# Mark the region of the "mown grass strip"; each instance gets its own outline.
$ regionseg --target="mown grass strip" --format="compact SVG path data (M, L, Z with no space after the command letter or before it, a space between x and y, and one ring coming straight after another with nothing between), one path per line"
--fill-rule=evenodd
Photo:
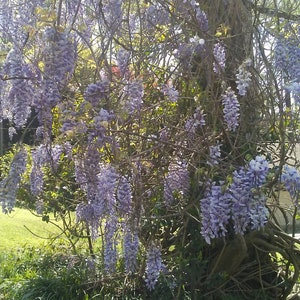
M25 245L28 246L38 246L46 242L46 239L52 236L58 235L60 232L58 228L53 225L49 223L44 222L41 218L34 215L29 211L24 209L16 208L11 214L6 214L0 213L0 251L10 250L12 251L16 249Z

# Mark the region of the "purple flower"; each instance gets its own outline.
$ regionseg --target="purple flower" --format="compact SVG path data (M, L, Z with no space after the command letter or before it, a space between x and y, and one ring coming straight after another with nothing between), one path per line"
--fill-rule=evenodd
M196 132L197 128L202 127L206 124L205 119L205 115L201 107L198 107L195 111L192 117L191 117L186 121L185 128L188 132L193 134Z
M117 188L117 195L118 209L121 215L123 215L130 214L132 207L131 209L132 201L132 195L131 186L127 178L125 177L121 177L119 180Z
M168 172L165 178L164 183L164 199L167 205L174 203L175 199L178 199L179 197L183 197L187 196L189 188L189 174L186 163L178 162L177 162L169 164Z
M209 149L209 159L208 164L212 166L213 165L217 165L221 156L221 151L220 149L222 145L220 144L215 145L217 146L210 146Z
M208 244L213 238L225 236L227 232L228 226L232 226L236 234L243 234L250 229L254 230L262 228L266 224L268 217L268 211L266 207L266 197L260 189L265 182L269 168L266 159L262 156L258 156L250 161L248 167L240 168L234 171L230 185L226 188L212 183L206 190L204 198L200 201L202 224L201 234Z
M129 113L132 113L136 111L140 111L141 107L142 107L143 101L144 90L142 82L138 81L132 81L128 83L129 84L125 87L125 91L128 97L128 100L126 104L127 110L128 108Z
M163 85L161 89L162 91L169 101L173 102L177 102L177 101L179 97L179 92L173 87L169 85L165 84L166 85Z
M208 31L209 28L208 23L208 19L206 13L203 11L198 7L195 8L196 12L196 19L198 23L200 30L205 32Z
M229 222L230 218L230 213L231 205L229 200L226 194L224 194L222 186L219 186L214 183L213 182L206 191L205 196L200 203L202 224L201 225L201 233L207 243L209 244L211 243L211 239L225 236L227 232L227 226Z
M73 73L76 59L76 51L75 44L71 41L70 36L66 33L60 32L54 28L47 28L44 33L44 51L43 55L44 65L44 78L57 84L59 88L63 86L66 83Z
M224 71L225 67L226 57L225 49L224 45L220 42L219 42L214 45L213 54L214 57L213 70L215 73L219 74Z
M100 101L107 98L109 91L109 82L105 80L106 81L98 81L100 82L90 84L86 89L84 95L84 99L92 104L93 107L97 107L102 102Z
M256 156L254 160L253 158L249 163L248 172L249 181L251 182L251 186L259 188L260 187L265 183L266 179L266 177L269 171L269 167L268 162L265 158L264 156Z
M137 256L139 248L139 239L138 234L136 230L132 231L129 227L125 227L124 235L124 239L123 243L124 243L123 247L124 253L125 269L126 273L130 274L135 272L136 271L137 263Z
M285 165L281 176L281 180L283 183L286 189L289 193L295 206L299 207L300 183L300 175L298 171L295 167L290 167L292 166Z
M237 80L236 81L238 92L238 94L242 96L246 95L247 89L249 86L251 82L251 73L246 69L251 65L252 61L249 59L248 59L240 65L238 69L238 73L236 75Z
M162 261L161 252L159 248L156 245L152 244L151 245L147 251L146 270L146 276L145 283L146 281L146 286L150 291L154 289L160 275L165 269L165 267Z
M15 205L16 200L16 196L19 185L21 181L21 178L26 169L27 152L23 149L16 153L11 163L9 171L7 177L0 181L0 202L2 205L2 211L5 213L10 213Z
M162 5L158 3L154 4L156 5L150 5L147 10L146 12L146 16L148 23L148 27L152 28L158 25L165 25L169 23L170 19L170 15L167 9Z
M36 196L40 194L42 192L44 183L44 174L41 167L33 166L33 167L30 174L30 188L32 195Z
M238 123L239 117L240 105L235 94L231 89L230 86L222 96L221 95L223 107L224 120L226 124L229 131L233 131L234 132L237 128L239 124Z
M76 216L76 222L83 222L88 226L91 231L91 238L95 241L98 237L98 231L100 223L100 220L102 216L102 209L95 204L91 203L85 204L86 203L81 203L76 206L75 214Z
M122 21L122 0L109 0L111 1L107 1L107 4L103 6L103 11L105 19L105 24L106 22L107 27L112 34L119 30L120 30Z
M124 49L120 49L117 53L117 64L122 76L124 76L129 71L128 68L130 57L130 52Z
M117 259L117 242L115 234L116 234L117 226L117 220L115 216L111 215L106 221L104 236L104 242L105 240L104 249L104 263L105 271L109 273L111 273L115 272L116 265Z

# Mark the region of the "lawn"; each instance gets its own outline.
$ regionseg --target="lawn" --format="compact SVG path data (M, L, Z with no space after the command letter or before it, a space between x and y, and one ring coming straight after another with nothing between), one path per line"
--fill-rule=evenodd
M32 214L30 211L18 208L15 208L11 214L6 214L0 213L0 224L1 228L0 233L0 253L8 250L13 251L21 247L26 246L32 246L37 247L47 242L50 236L51 237L57 236L60 232L58 228L52 224L42 221L41 217L38 217Z

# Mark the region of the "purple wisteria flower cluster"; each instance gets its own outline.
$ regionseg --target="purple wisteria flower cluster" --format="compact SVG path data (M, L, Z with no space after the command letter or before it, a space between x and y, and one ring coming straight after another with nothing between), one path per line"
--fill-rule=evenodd
M162 86L161 90L165 96L166 96L169 101L173 102L177 102L177 101L179 97L179 93L173 86L169 84L166 84Z
M2 111L5 113L1 116L15 122L14 125L18 128L22 128L26 123L29 116L30 116L31 110L30 106L31 106L35 98L35 89L33 85L32 79L34 79L34 75L28 73L29 67L24 61L23 56L20 50L16 48L12 48L9 52L4 63L3 67L1 71L2 75L9 78L8 82L2 83L2 93L7 95L3 95L1 103Z
M236 75L236 81L238 92L238 94L242 96L246 95L247 89L249 86L251 82L251 74L248 70L252 63L251 59L247 59L240 65L238 69L238 73Z
M57 170L60 158L64 152L67 156L70 151L70 148L68 142L64 145L52 145L42 144L35 149L31 150L32 162L32 168L30 174L30 188L32 195L36 197L40 195L43 190L44 182L44 167L49 167L54 172Z
M226 57L226 53L224 45L220 42L219 42L214 45L213 54L214 58L213 67L213 71L218 74L221 74L225 69Z
M164 183L164 199L167 206L172 205L175 201L177 199L180 197L186 197L188 193L190 181L189 183L189 172L186 163L177 161L179 162L172 163L169 165L168 172L165 178Z
M165 266L162 261L161 252L158 246L157 246L153 244L148 248L147 252L146 269L146 277L145 279L146 285L149 290L153 290L155 287L158 281L160 274L165 271Z
M127 95L128 99L125 105L129 113L139 112L142 107L143 103L144 88L142 82L137 80L133 80L135 81L130 81L125 87L125 94Z
M20 151L16 153L11 163L8 175L0 182L0 202L2 206L2 211L5 213L10 213L13 209L15 205L17 191L21 182L21 178L26 169L27 153L24 148L20 150Z
M100 103L101 105L101 100L106 99L109 93L109 81L106 80L102 81L98 81L100 82L89 84L84 93L84 99L90 103L91 103L93 107L98 107Z
M202 219L201 233L207 243L211 244L211 239L219 237L225 237L230 226L233 226L233 229L236 234L243 234L248 230L254 230L263 228L267 221L268 213L266 206L266 198L261 189L266 180L269 169L267 160L262 156L258 156L250 161L248 167L237 169L233 174L231 183L227 186L223 184L218 185L215 183L208 184L204 198L200 201L201 211L201 221Z
M117 61L117 64L120 71L122 77L123 77L127 74L129 74L129 67L128 69L130 58L130 52L124 49L120 49L117 53L116 57Z
M225 93L221 95L223 107L224 120L226 124L229 131L236 131L236 130L239 125L239 120L240 112L239 114L240 109L240 105L238 101L237 97L233 90L229 87L225 92Z
M195 133L197 129L202 127L206 124L205 119L205 115L202 108L201 107L197 107L195 111L192 117L191 117L186 121L185 125L185 129L186 129L188 133L194 134Z
M134 229L130 228L129 226L125 226L124 233L123 249L124 253L125 271L126 273L131 274L135 272L137 267L137 258L139 247L139 238L138 233L136 228Z
M291 24L285 28L285 32L277 39L274 51L274 55L275 65L277 69L283 72L286 82L287 82L285 88L288 92L292 93L297 103L299 104L300 98L300 58L299 35L298 31L298 36L290 33L294 31L293 24Z
M300 174L298 170L294 167L287 165L285 165L281 176L281 180L284 185L286 189L289 193L293 202L296 207L299 207L300 191Z
M222 144L218 144L209 147L209 157L208 164L212 166L215 165L219 164L219 161L221 157L221 148Z
M76 218L77 222L83 222L90 229L92 240L98 239L98 231L101 224L105 223L104 238L104 265L106 272L111 273L115 271L117 261L119 255L118 246L120 231L124 227L123 238L123 252L126 272L131 273L135 272L136 262L139 246L139 239L137 230L131 227L128 221L132 219L132 192L129 178L119 175L114 167L109 164L104 165L100 163L99 151L94 146L88 155L78 159L75 165L76 177L77 182L85 193L87 202L79 203L76 208Z

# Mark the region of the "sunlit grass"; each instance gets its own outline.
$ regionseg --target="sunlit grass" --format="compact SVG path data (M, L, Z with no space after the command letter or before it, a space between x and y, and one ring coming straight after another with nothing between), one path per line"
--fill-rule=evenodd
M24 246L31 246L36 247L40 246L48 241L50 237L57 236L60 232L59 228L52 224L44 222L41 217L34 216L30 211L24 209L16 208L11 214L6 214L0 213L0 250L1 252L9 250L12 251Z

